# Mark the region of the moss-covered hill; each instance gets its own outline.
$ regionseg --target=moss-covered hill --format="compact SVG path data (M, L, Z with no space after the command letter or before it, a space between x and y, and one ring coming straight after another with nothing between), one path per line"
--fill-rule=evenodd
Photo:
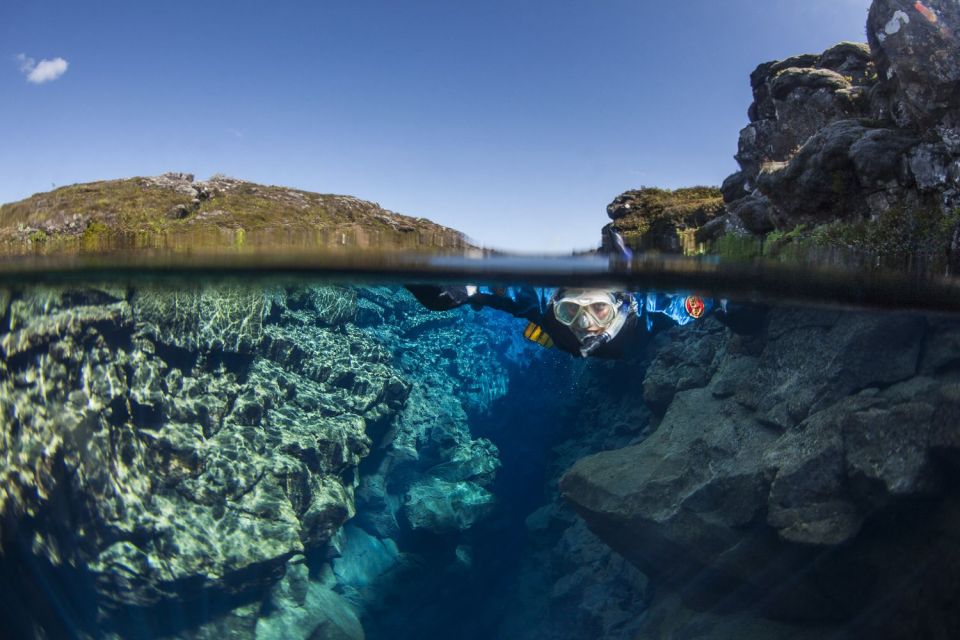
M620 231L627 243L636 249L670 252L692 252L684 245L695 242L693 233L724 213L723 198L719 189L715 187L698 186L673 190L647 187L625 192L616 198L607 208L608 215L613 221L612 226Z
M0 206L0 252L8 254L80 252L119 249L216 250L230 248L270 249L278 247L307 249L335 245L369 248L458 249L468 245L461 233L425 219L396 214L373 203L346 196L319 194L276 186L266 186L217 175L206 181L195 181L191 174L170 173L155 177L140 177L72 185Z

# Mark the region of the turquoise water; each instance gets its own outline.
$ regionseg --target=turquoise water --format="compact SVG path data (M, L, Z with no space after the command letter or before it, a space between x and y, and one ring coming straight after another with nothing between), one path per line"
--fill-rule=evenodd
M954 637L960 624L952 604L960 593L960 509L956 479L960 451L960 325L951 281L741 272L739 281L712 263L667 263L624 270L597 258L549 263L441 258L408 272L353 269L272 273L100 268L9 273L0 289L0 527L3 636L61 638L486 638L525 639ZM429 311L400 284L410 282L529 287L604 284L619 290L737 304L748 324L711 312L682 326L658 317L650 331L641 322L616 358L585 358L524 339L527 320L489 307Z

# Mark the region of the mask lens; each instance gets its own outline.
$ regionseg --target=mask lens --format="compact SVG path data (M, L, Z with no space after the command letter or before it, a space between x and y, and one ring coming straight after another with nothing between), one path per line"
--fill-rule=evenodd
M607 326L612 322L615 312L613 305L607 302L595 302L589 305L590 314L600 326Z
M580 311L581 307L578 303L571 301L560 301L554 305L554 314L558 321L566 325L569 325L573 323Z

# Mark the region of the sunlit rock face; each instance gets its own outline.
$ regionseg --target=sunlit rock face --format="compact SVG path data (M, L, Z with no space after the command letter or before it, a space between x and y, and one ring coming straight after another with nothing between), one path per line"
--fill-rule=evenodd
M467 308L441 314L424 310L410 296L383 289L364 290L361 300L377 314L358 319L359 328L376 336L390 351L411 388L405 406L385 434L378 441L378 450L364 466L358 493L361 509L356 523L367 532L381 538L400 539L414 532L445 534L464 531L489 514L496 500L489 490L500 464L497 449L489 440L472 436L468 416L486 411L492 401L506 393L508 383L504 362L516 357L518 347L516 331L501 332L500 318L487 318Z
M803 55L759 65L750 77L754 100L748 110L750 122L740 133L736 158L741 170L723 181L724 215L698 231L698 239L711 240L726 232L740 236L765 235L773 231L793 232L815 246L840 246L883 256L913 255L929 262L946 259L956 267L957 209L960 205L960 44L960 9L950 0L877 0L871 6L866 27L868 44L843 42L817 55Z
M957 230L960 223L960 53L960 10L952 0L876 0L871 6L866 26L868 43L841 42L819 54L806 54L760 64L749 76L753 99L748 109L749 123L740 132L736 157L740 170L726 179L721 186L722 202L694 208L674 193L665 216L662 207L643 206L653 188L622 193L608 207L608 215L632 247L669 252L691 252L726 235L749 240L775 233L808 249L835 248L890 258L893 265L918 260L936 266L960 267ZM775 244L765 250L776 253L780 247ZM724 255L723 245L713 249Z
M326 626L352 637L357 615L379 592L366 589L383 574L406 566L410 560L397 543L412 535L457 536L488 516L496 502L490 489L500 464L497 448L488 440L471 436L468 414L482 414L508 388L504 362L518 357L523 338L485 325L480 315L472 331L462 329L474 311L435 315L422 309L403 289L332 287L247 288L238 286L145 288L91 285L68 288L3 290L0 299L0 411L3 417L0 519L3 549L21 549L36 557L44 574L87 593L90 609L73 613L82 628L100 624L124 632L126 622L176 630L192 638L215 637L222 632L262 638L295 628L306 637ZM164 611L189 611L201 602L222 612L214 621L166 621ZM248 602L259 602L269 610L274 599L309 611L261 620ZM328 576L300 593L306 567ZM351 530L341 526L356 514L355 490L359 485L363 511ZM42 619L44 598L39 594L23 600ZM326 613L313 611L311 602L330 605ZM376 449L362 475L358 463ZM331 591L334 586L351 597L349 604ZM370 549L387 550L373 564ZM468 545L459 554L469 560Z
M960 153L960 134L957 130L957 92L960 87L960 42L957 38L960 21L960 6L948 0L928 0L924 2L911 2L904 0L876 0L871 6L868 19L867 34L881 81L884 112L902 127L933 128L952 153Z
M674 329L671 344L659 351L644 379L644 391L660 418L655 431L639 444L579 459L561 481L562 492L597 535L657 583L682 596L684 606L698 610L759 611L763 617L793 624L803 620L825 625L853 623L873 637L909 637L928 627L950 635L952 622L939 613L960 591L955 555L947 552L960 517L960 502L952 484L959 452L956 419L960 407L953 370L960 359L956 346L957 324L895 315L876 316L836 312L783 310L771 312L766 332L754 337L735 336L718 329L693 332ZM737 619L735 615L715 624L720 638ZM939 585L934 596L911 580ZM905 566L923 567L908 578ZM690 375L695 362L703 369L702 375Z
M367 429L390 420L402 406L410 389L391 365L389 355L365 334L338 326L356 310L355 295L348 291L269 291L231 287L148 290L90 286L71 289L24 289L5 294L0 367L0 414L2 418L0 510L4 548L28 548L54 573L68 569L88 575L102 607L150 607L170 600L255 593L279 578L289 557L323 547L354 511L356 465L371 449Z

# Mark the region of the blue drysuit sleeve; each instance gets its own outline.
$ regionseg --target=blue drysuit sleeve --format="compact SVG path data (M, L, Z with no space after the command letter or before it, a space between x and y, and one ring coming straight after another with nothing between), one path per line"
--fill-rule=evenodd
M646 328L651 331L658 316L667 318L677 325L683 326L703 317L711 312L716 303L711 299L682 293L648 293L643 299L643 311L646 321Z

